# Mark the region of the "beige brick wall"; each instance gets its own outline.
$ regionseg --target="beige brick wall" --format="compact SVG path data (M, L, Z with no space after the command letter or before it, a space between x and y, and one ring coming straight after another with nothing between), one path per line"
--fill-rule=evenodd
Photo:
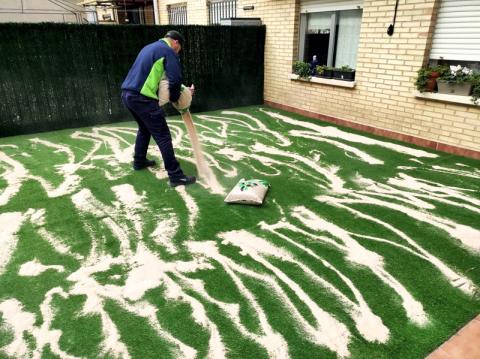
M187 0L189 1L181 0L158 0L158 7L160 15L160 24L165 25L169 24L167 6L172 5L186 3L187 5L187 21L189 25L208 25L208 19L207 0Z
M267 28L265 59L265 100L358 123L474 150L480 150L480 107L418 99L414 97L416 72L428 57L436 11L435 0L402 0L399 4L394 36L390 37L385 32L393 17L394 2L385 0L364 0L363 16L357 63L356 88L349 89L320 84L311 84L287 79L298 51L299 0L239 0L239 16L260 17ZM243 11L243 5L255 5L255 10Z
M208 25L208 17L207 0L189 0L187 4L188 18L188 23L191 24L204 25Z
M477 151L480 151L480 107L414 98L416 71L427 61L439 0L400 0L394 36L387 36L386 30L393 17L394 1L380 0L364 0L363 15L357 63L356 87L352 89L295 81L288 79L293 62L297 59L298 49L300 0L238 0L238 17L260 17L267 28L265 56L265 100L370 126ZM188 24L205 24L207 20L197 21L196 15L190 14L190 9L198 9L206 5L206 0L188 0ZM169 23L165 5L161 10L162 24ZM243 11L243 6L254 5L254 10ZM175 3L175 0L158 0L162 4Z

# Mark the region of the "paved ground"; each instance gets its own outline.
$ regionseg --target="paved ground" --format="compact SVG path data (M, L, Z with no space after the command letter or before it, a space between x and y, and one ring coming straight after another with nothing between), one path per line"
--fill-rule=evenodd
M480 359L480 314L470 322L447 341L431 354L426 359Z

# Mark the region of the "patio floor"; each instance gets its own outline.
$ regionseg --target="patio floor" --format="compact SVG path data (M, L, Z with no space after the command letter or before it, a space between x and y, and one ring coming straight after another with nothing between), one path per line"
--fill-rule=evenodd
M458 346L473 354L472 341L480 342L479 318L480 308L480 161L449 155L335 126L283 111L255 106L193 115L213 177L192 186L169 188L157 147L151 142L150 154L160 165L146 170L132 172L131 163L136 126L131 122L0 139L0 357L123 358L222 358L426 358L458 358ZM263 206L227 205L222 200L241 178L267 180L271 186ZM180 117L170 117L169 122L178 159L187 175L196 171L186 130ZM456 332L468 323L469 332Z
M426 359L475 359L480 358L480 315L471 321L463 328L442 345L430 355Z

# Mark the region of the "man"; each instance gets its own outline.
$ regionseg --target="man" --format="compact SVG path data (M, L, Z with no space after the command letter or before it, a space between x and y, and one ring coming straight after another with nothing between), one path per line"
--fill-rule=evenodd
M160 81L165 75L168 79L169 83L170 102L175 102L179 99L182 82L182 74L178 54L184 45L185 41L183 36L178 32L173 30L166 33L164 38L146 46L141 50L122 85L122 101L132 114L138 124L138 130L135 144L133 168L137 170L156 165L155 161L146 158L150 137L153 137L160 150L169 179L170 186L188 185L196 182L196 176L185 176L175 156L170 132L163 109L158 105L158 90Z
M310 62L310 69L313 75L314 74L315 76L316 72L316 68L319 64L319 62L317 58L317 55L313 55L312 62Z

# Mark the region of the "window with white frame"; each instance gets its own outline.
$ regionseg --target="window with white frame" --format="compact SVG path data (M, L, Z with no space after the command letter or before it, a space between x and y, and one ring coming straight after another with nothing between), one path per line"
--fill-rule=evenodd
M335 67L348 66L352 68L356 67L357 56L362 16L362 7L363 1L359 0L336 1L330 0L301 0L300 34L299 60L308 62L312 61L314 54L320 64Z
M431 63L442 62L445 64L455 65L459 64L473 68L480 69L480 0L442 0L438 11L430 54Z

